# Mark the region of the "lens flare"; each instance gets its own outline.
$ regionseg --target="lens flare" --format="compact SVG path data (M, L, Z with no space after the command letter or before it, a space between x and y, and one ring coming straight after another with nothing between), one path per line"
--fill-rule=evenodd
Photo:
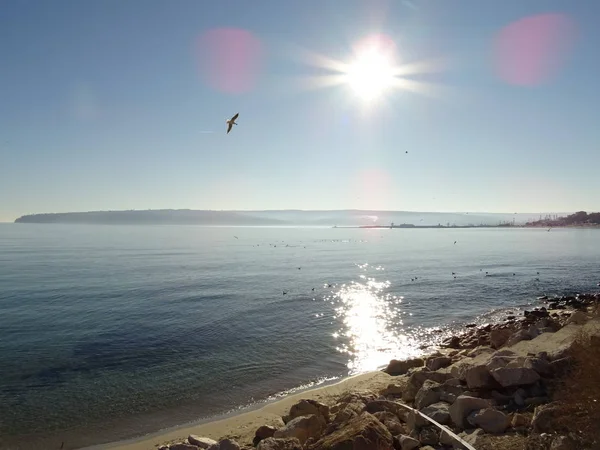
M236 94L250 91L256 87L262 67L263 57L263 46L260 39L247 30L231 28L221 28L207 31L198 39L197 54L197 61L200 74L208 85L217 90L223 92Z
M495 72L503 80L513 85L531 86L540 84L556 76L565 63L576 37L576 25L574 21L564 14L543 14L520 19L505 26L495 38L494 57Z

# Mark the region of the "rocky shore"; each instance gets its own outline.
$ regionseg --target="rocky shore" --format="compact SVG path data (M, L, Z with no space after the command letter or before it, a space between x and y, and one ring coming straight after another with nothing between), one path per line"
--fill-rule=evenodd
M481 325L468 325L463 333L448 338L438 350L422 358L399 361L393 359L382 373L371 376L368 383L350 385L332 395L305 395L294 400L281 417L270 417L268 422L254 427L249 434L248 426L257 422L240 420L218 439L192 434L185 439L173 440L169 443L136 448L158 448L162 450L348 450L383 450L492 449L503 450L532 449L567 450L600 448L600 442L560 426L561 403L557 394L575 366L573 347L583 335L595 339L594 344L600 343L600 321L596 312L600 299L600 294L579 294L558 298L541 297L539 306L519 316L510 315L501 323Z

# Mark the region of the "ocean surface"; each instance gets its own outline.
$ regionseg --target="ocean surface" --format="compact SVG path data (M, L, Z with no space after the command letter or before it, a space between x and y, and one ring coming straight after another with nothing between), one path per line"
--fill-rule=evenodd
M58 449L64 440L65 450L134 437L154 431L210 417L273 398L297 389L384 366L390 359L417 355L445 335L438 329L494 320L539 303L536 296L596 290L600 277L600 229L385 229L278 228L173 226L91 226L0 224L0 448Z

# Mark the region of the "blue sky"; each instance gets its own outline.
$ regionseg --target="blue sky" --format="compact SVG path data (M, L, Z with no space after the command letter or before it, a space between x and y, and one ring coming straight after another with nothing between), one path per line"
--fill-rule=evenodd
M600 3L594 0L566 1L389 0L270 1L224 0L209 2L190 0L19 1L4 0L0 17L0 221L12 220L25 213L160 208L229 209L336 209L355 208L392 210L510 212L600 210L600 133L597 126L599 100L600 32L595 21L600 14ZM308 79L326 72L301 58L302 49L347 63L353 60L352 46L375 32L395 41L399 65L440 59L447 62L433 73L415 73L411 78L436 89L424 92L396 89L386 91L378 101L366 103L345 84L321 89L303 89ZM520 19L551 13L572 21L574 41L557 70L527 85L518 85L500 76L494 50L500 29ZM234 78L249 82L243 92L212 85L202 73L218 70L198 50L202 37L217 27L249 32L260 46L262 59L255 55L252 74L217 73L222 81ZM240 111L239 125L227 136L225 119Z

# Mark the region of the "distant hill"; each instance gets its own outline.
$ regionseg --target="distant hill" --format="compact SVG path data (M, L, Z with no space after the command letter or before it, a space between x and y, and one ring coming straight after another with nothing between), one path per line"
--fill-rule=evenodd
M134 210L130 211L101 211L27 215L17 218L14 223L44 223L81 224L143 224L210 225L245 225L250 226L283 225L282 221L269 218L255 217L248 214L226 211L164 210L153 210L141 211Z
M297 210L233 211L193 210L186 209L177 210L158 210L99 211L24 215L16 219L14 223L63 224L167 224L190 225L239 226L343 226L388 225L393 222L397 224L466 226L464 225L496 225L503 223L523 224L539 218L539 213L523 214L420 212L400 211L348 210L313 211Z

